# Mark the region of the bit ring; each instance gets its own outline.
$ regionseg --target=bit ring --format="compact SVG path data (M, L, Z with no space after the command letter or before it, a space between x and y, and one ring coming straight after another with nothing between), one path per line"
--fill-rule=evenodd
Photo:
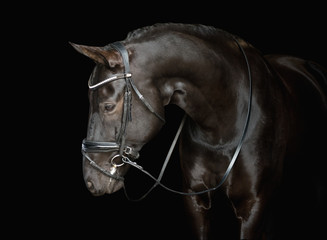
M123 162L119 164L116 164L114 161L115 159L119 157L124 158L120 155L118 154L114 156L111 158L111 163L114 167L118 168L116 167L120 167L124 165L126 163Z

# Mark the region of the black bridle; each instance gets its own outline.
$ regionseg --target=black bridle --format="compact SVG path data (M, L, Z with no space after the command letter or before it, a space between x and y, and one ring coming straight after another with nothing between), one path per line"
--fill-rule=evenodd
M136 200L140 200L147 196L155 187L159 185L167 190L178 194L187 195L196 195L205 193L216 190L218 188L225 182L238 156L244 141L248 127L251 113L252 101L252 78L250 66L244 50L235 37L233 38L245 59L248 72L249 86L249 96L247 114L245 123L242 134L228 167L219 184L212 188L196 192L183 192L174 190L161 183L161 180L172 153L180 134L186 119L186 113L181 122L167 155L159 175L158 178L155 177L148 172L144 170L142 166L138 165L134 160L139 157L139 153L131 147L126 145L125 142L126 129L127 125L132 119L131 113L132 89L147 109L162 121L165 122L164 118L160 116L144 98L133 82L131 73L130 73L128 53L126 49L122 43L116 42L108 45L118 51L122 56L125 68L123 74L119 74L93 85L89 81L89 86L90 90L94 90L108 83L121 79L125 79L125 85L124 102L121 128L116 142L104 142L92 141L84 139L82 143L82 155L89 161L91 166L108 176L117 180L124 181L124 178L114 173L117 171L109 171L101 167L89 157L87 153L98 152L119 152L111 158L111 164L116 168L126 164L128 164L138 169L147 175L155 181L154 185L141 197ZM120 158L122 162L118 164L114 160ZM131 200L128 196L125 189L126 196Z
M149 103L145 100L143 96L137 88L134 83L132 79L132 74L130 73L129 60L128 52L127 51L123 44L119 42L116 42L109 45L109 48L112 48L118 51L121 55L123 60L124 68L124 73L115 75L96 84L92 85L90 78L88 85L89 89L93 91L109 83L117 80L124 79L125 83L124 97L123 110L120 130L116 142L105 142L93 141L84 139L82 143L82 152L84 156L90 163L94 167L99 170L106 175L115 179L124 181L124 178L112 173L117 171L110 172L96 164L88 155L87 153L104 152L119 152L111 158L111 163L115 168L119 167L123 165L127 162L132 162L131 159L135 160L139 157L139 153L132 147L126 145L125 142L126 130L128 123L132 121L131 108L132 104L132 89L141 101L151 113L152 113L158 118L165 123L165 119L156 112ZM123 161L116 164L116 160L120 159Z

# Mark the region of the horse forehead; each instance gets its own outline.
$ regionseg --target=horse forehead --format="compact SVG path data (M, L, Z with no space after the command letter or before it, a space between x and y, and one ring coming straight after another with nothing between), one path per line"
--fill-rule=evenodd
M124 81L122 80L117 80L104 85L99 88L94 90L90 89L89 91L92 93L98 93L96 94L92 94L94 98L95 97L98 98L117 97L118 94L123 91ZM101 66L100 67L96 66L93 71L89 79L89 83L92 85L99 83L115 75L113 72Z
M97 64L94 68L91 74L89 79L90 83L95 84L102 81L110 76L110 74L112 74L110 70L103 65L101 64Z

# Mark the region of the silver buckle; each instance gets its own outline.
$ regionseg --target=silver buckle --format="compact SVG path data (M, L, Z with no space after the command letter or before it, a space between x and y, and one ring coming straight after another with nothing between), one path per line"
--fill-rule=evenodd
M135 159L139 158L139 153L134 151L132 147L126 146L124 149L124 154L128 156L128 155L134 158Z

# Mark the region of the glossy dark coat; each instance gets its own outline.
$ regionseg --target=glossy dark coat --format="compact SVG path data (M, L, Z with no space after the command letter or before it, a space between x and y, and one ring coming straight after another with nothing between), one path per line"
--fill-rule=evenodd
M215 205L225 201L230 208L233 221L231 235L239 239L267 239L276 224L268 224L274 216L275 202L282 202L287 193L300 192L318 199L326 193L322 183L321 164L326 158L323 151L326 146L327 101L326 94L327 84L326 71L316 63L294 57L277 55L263 56L258 50L242 39L237 38L244 50L249 61L253 83L252 110L248 129L244 143L235 165L223 186L215 192L194 196L186 196L185 201L194 231L195 239L209 239L219 236L219 226L213 224L216 218L225 218L219 214L212 216ZM241 135L245 122L249 96L249 80L245 59L232 36L224 31L199 25L163 24L135 30L123 42L129 53L131 70L135 84L157 112L163 115L165 105L175 104L185 111L188 117L181 136L179 149L185 191L198 191L213 187L219 183L233 155ZM97 141L114 141L121 122L124 81L118 81L90 93L90 113L87 139ZM154 116L134 96L132 106L133 121L127 127L126 142L139 150L147 142L160 130L162 123ZM92 75L92 82L99 82L115 73L123 71L123 63L118 53L112 50L108 51L105 47L93 47L74 44L78 51L94 60L97 64ZM84 161L84 176L88 187L95 196L117 191L123 186L123 182L106 177ZM98 164L105 168L110 168L108 153L90 154ZM129 167L124 166L118 169L120 175L124 175ZM109 104L115 106L109 111L104 107ZM299 195L293 195L295 207Z

